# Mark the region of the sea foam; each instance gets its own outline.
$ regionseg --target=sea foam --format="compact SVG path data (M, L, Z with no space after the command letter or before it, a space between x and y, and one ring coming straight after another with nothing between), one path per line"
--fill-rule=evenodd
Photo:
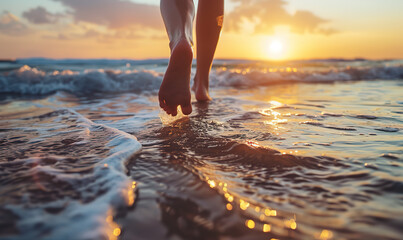
M97 92L108 93L133 92L138 93L158 90L163 78L163 72L158 72L155 70L108 70L102 69L77 71L67 70L47 72L25 65L18 69L7 72L0 75L0 93L10 93L28 95L44 95L60 91L64 91L80 95L84 95ZM302 69L290 68L281 68L269 69L265 68L253 69L243 66L238 66L217 68L210 73L211 87L242 87L247 88L275 84L306 83L326 83L371 80L403 80L403 65L397 65L391 66L385 65L384 66L348 67L336 69L337 68L328 68L325 71L316 69L312 70L302 67Z
M14 203L10 203L3 207L18 217L16 224L20 234L9 239L114 239L121 230L113 218L118 209L132 206L135 200L136 183L131 180L126 174L127 170L125 165L131 156L141 150L141 145L134 136L111 127L95 123L71 109L60 109L43 115L27 118L19 123L19 128L12 133L15 137L34 132L31 144L39 149L47 149L35 154L26 153L28 158L17 159L11 162L0 162L0 167L16 173L9 173L9 178L13 179L12 175L20 180L14 186L11 180L4 186L25 187L22 203L18 203L18 191L13 191ZM10 146L24 149L25 144L20 145L12 144ZM13 153L8 150L8 156L12 157ZM19 178L18 175L25 174L25 178ZM33 120L35 127L29 127ZM53 131L56 124L59 131ZM74 158L80 159L76 164ZM26 200L30 204L23 204ZM46 121L53 122L48 125Z

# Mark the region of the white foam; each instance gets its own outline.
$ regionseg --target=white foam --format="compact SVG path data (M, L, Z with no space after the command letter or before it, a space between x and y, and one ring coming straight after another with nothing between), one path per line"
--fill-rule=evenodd
M188 116L184 114L183 113L181 108L182 107L178 105L177 108L177 115L175 116L170 115L165 112L164 110L160 109L159 117L160 117L162 124L167 126L183 118L187 118Z
M47 94L59 91L65 91L80 94L96 92L138 92L158 89L162 81L162 75L154 71L145 70L141 71L134 70L130 71L108 70L90 70L82 72L74 72L69 70L65 70L61 72L56 71L48 73L28 66L23 66L20 69L13 71L6 75L0 76L0 92L4 92L24 94L39 95Z
M163 73L152 70L129 70L125 71L117 70L84 70L80 72L68 70L61 71L45 72L25 65L18 69L10 72L6 74L0 75L0 93L12 93L36 95L40 95L52 93L58 91L65 91L77 94L86 94L96 92L138 92L158 90L162 81ZM304 67L299 71L289 71L282 69L274 69L277 71L257 70L252 70L233 67L220 69L211 72L211 87L251 87L282 83L282 84L299 82L308 83L344 81L373 80L403 80L403 65L390 66L386 65L384 66L368 67L348 67L340 69L326 68L331 70L324 71L323 70L308 71L304 71Z
M87 195L92 195L102 190L103 194L97 194L94 200L82 203L82 199L76 200L67 197L54 201L36 204L36 208L10 204L4 206L19 217L17 224L20 234L12 239L114 239L113 230L119 227L112 219L117 208L131 206L135 198L132 179L126 174L127 170L125 166L130 157L141 149L141 145L134 136L121 131L101 124L97 124L72 110L65 110L64 116L74 119L78 129L81 129L80 136L86 138L90 138L94 131L105 133L105 139L99 139L106 142L106 146L109 151L105 157L95 164L90 174L74 173L67 172L50 166L37 165L30 169L34 174L45 173L62 182L68 183L85 199ZM13 161L14 164L41 162L43 158L37 157ZM49 207L60 207L64 209L57 214L49 214L44 210ZM52 230L45 236L40 235L44 228ZM60 160L63 160L61 156L46 156ZM37 229L40 224L42 231Z
M384 67L366 67L348 68L336 70L332 69L327 71L278 71L272 72L265 70L250 70L242 71L238 69L232 69L218 70L211 78L211 86L246 87L250 87L274 84L287 83L294 83L296 82L309 83L355 81L366 80L403 80L403 66L386 66Z

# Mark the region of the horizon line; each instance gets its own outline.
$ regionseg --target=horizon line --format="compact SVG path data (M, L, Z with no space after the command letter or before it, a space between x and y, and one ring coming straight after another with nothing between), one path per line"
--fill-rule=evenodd
M403 60L403 58L374 58L354 57L350 58L336 57L331 57L327 58L311 58L289 59L264 59L242 58L216 58L213 60L232 60L251 61L274 62L282 62L303 61L314 61L312 60L321 61L327 60L340 61L384 61ZM12 62L16 62L19 60L39 59L44 60L53 60L57 61L64 60L113 60L120 61L118 60L137 61L141 61L164 60L169 60L169 58L144 58L140 59L132 58L62 58L40 57L28 57L24 58L0 58L0 62L4 62L8 61ZM193 60L197 60L194 57Z

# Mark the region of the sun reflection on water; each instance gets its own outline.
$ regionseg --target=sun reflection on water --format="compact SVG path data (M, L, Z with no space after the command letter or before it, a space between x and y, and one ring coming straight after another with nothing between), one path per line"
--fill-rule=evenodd
M233 208L232 204L228 203L226 205L226 209L229 211L231 211Z
M244 75L249 73L253 73L255 72L267 74L268 73L291 73L304 72L297 69L299 68L291 67L273 67L267 68L269 67L257 68L253 68L249 67L243 68L238 68L230 69L230 70L226 67L221 67L216 69L219 72L225 72L229 71L233 73L242 74Z
M217 187L216 186L216 185L215 181L211 180L208 180L208 183L211 188Z
M269 103L273 106L270 108L277 108L282 106L285 105L281 103L281 102L273 100L272 99Z
M240 207L242 210L246 210L249 206L250 204L242 199L240 199Z
M271 225L267 224L263 224L263 232L270 232L271 230Z
M297 228L297 224L295 220L296 219L292 219L284 221L284 223L285 227L295 230Z
M115 228L113 231L113 235L117 237L118 236L121 234L121 229L119 228Z
M116 237L120 236L121 232L121 228L120 227L117 223L113 221L112 210L110 210L107 212L107 216L105 219L107 228L107 232L108 238L110 240L114 240L119 239Z
M264 212L266 216L277 216L277 211L275 210L265 209L265 212Z
M204 179L210 188L214 189L222 193L226 200L225 207L226 211L243 211L242 214L245 218L245 227L249 229L259 230L265 233L272 232L280 232L286 229L295 230L297 227L297 223L295 217L284 215L279 216L277 210L256 204L249 201L228 190L231 186L227 183L206 176ZM255 146L260 146L259 144L254 142L255 141L250 141L248 145Z
M246 220L245 224L248 228L252 229L255 228L255 222L254 221L249 219L250 220Z
M333 232L329 230L325 229L324 228L320 234L316 234L316 236L315 236L317 239L324 240L332 239L333 237Z
M273 126L275 130L279 128L278 124L284 124L288 122L288 120L289 119L281 118L282 114L281 113L274 110L275 109L284 106L284 104L280 102L273 100L268 103L272 104L270 108L260 110L259 113L263 115L268 117L272 117L273 119L266 121L263 122L264 124ZM288 115L286 114L284 115L288 117Z

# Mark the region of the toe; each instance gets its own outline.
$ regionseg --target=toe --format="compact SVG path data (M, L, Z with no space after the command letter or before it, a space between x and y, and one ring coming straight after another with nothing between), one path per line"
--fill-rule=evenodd
M172 116L176 116L177 114L177 110L175 108L171 113Z
M192 112L192 106L189 102L188 104L181 105L182 110L183 114L188 115Z
M165 109L167 110L164 110L168 113L167 114L174 116L178 115L177 114L177 111L175 107L171 106L169 106L167 105Z

